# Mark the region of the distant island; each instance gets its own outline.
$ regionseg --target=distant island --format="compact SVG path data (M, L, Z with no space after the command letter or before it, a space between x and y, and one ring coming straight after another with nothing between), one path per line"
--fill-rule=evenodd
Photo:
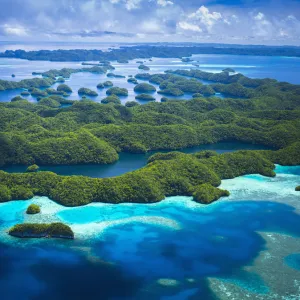
M7 50L0 54L0 57L25 59L30 60L64 61L103 61L101 62L113 61L126 62L133 59L149 59L153 57L164 58L183 58L183 61L190 62L190 56L197 54L218 54L241 55L268 56L287 56L300 57L300 47L278 46L229 45L223 44L214 45L214 46L206 44L194 44L186 46L187 45L182 44L178 46L171 45L151 45L143 44L138 46L126 47L122 47L118 49L111 49L110 51L92 50L81 49L71 50L42 50L36 51L14 50ZM144 61L138 61L136 62L142 64Z

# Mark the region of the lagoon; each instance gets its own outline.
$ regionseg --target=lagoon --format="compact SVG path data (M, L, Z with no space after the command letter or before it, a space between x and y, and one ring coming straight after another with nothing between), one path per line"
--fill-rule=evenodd
M149 157L158 152L170 152L161 150L159 151L151 151L145 154L120 153L118 161L112 164L104 165L95 164L85 165L70 165L40 166L40 171L50 171L62 175L81 175L96 178L112 177L121 175L141 168L145 166ZM177 150L186 153L194 153L205 150L212 150L221 153L231 152L239 150L265 150L270 148L259 145L234 142L227 142L219 143L199 146ZM14 166L3 167L2 170L12 173L16 173L25 172L27 167L18 165Z

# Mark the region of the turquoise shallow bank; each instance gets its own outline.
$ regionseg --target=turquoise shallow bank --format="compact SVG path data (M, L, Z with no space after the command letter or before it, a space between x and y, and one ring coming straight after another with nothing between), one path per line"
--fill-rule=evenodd
M44 197L39 197L26 201L16 201L0 204L0 292L9 299L190 299L298 299L300 286L299 254L300 250L300 194L295 191L295 187L300 181L300 167L276 167L276 178L269 178L258 175L250 175L223 181L221 187L231 190L231 197L206 206L195 203L188 197L173 197L156 204L127 204L115 205L95 203L83 207L65 208ZM6 232L10 226L22 222L49 222L58 220L69 224L75 233L75 241L50 239L30 240L21 240L8 236ZM29 203L38 203L41 207L41 215L28 216L24 212Z

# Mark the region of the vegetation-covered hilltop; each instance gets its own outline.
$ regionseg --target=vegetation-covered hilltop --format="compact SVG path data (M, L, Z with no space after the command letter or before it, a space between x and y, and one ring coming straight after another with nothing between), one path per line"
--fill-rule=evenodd
M37 223L25 223L23 224L18 224L12 227L9 231L9 235L22 238L37 238L48 237L55 238L74 239L74 234L72 230L69 226L62 223L53 223L49 224Z
M0 53L0 57L18 58L22 59L35 60L64 61L117 61L126 61L139 58L140 59L148 59L152 57L169 58L178 57L176 58L188 57L194 54L222 54L245 55L274 56L291 56L300 57L300 47L287 47L265 46L249 46L243 45L243 47L231 45L213 46L204 44L200 45L194 44L196 45L180 46L175 46L171 45L167 46L155 45L157 46L145 45L141 45L129 47L122 47L118 49L111 49L110 51L92 50L77 49L75 50L42 50L36 51L12 50L8 50L3 53Z
M226 179L248 174L261 174L267 176L275 176L273 163L289 163L300 164L300 143L298 142L282 150L276 151L241 151L219 155L215 152L207 151L191 154L186 154L179 152L172 152L165 154L159 153L151 157L146 167L117 177L97 179L81 176L60 176L54 173L48 172L10 174L0 171L0 180L2 188L6 190L6 194L1 194L0 202L9 201L14 190L22 189L27 190L28 194L47 196L61 204L68 206L84 205L93 201L97 202L114 203L130 202L149 203L160 201L167 196L182 195L192 195L196 201L206 204L216 200L221 196L226 196L229 192L218 189L222 179Z

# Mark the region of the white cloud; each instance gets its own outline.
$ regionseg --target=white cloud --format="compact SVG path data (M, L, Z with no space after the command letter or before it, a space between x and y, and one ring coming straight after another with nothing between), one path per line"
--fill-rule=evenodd
M4 24L2 29L4 34L10 36L27 36L28 34L27 29L23 27L24 26L14 25Z
M188 18L189 19L193 21L198 21L204 25L207 29L209 32L213 26L221 19L222 19L222 14L218 12L210 12L208 8L204 6L201 6L197 11L189 15Z
M255 17L254 15L254 19L259 21L264 19L265 17L265 15L263 13L259 12Z
M169 5L173 5L174 3L172 1L166 0L157 0L157 4L163 7L165 7Z
M141 28L144 31L142 32L153 33L157 33L161 31L161 27L159 23L154 19L150 20L149 20L142 23Z
M266 17L263 13L259 12L258 14L253 17L254 21L254 25L252 26L253 34L254 36L265 37L271 37L273 33L273 25Z
M202 29L197 25L189 23L188 22L182 21L183 22L179 22L178 25L179 28L187 31L202 32Z
M141 0L126 0L125 5L126 9L130 11L131 10L133 10L139 8L139 3L140 5Z

